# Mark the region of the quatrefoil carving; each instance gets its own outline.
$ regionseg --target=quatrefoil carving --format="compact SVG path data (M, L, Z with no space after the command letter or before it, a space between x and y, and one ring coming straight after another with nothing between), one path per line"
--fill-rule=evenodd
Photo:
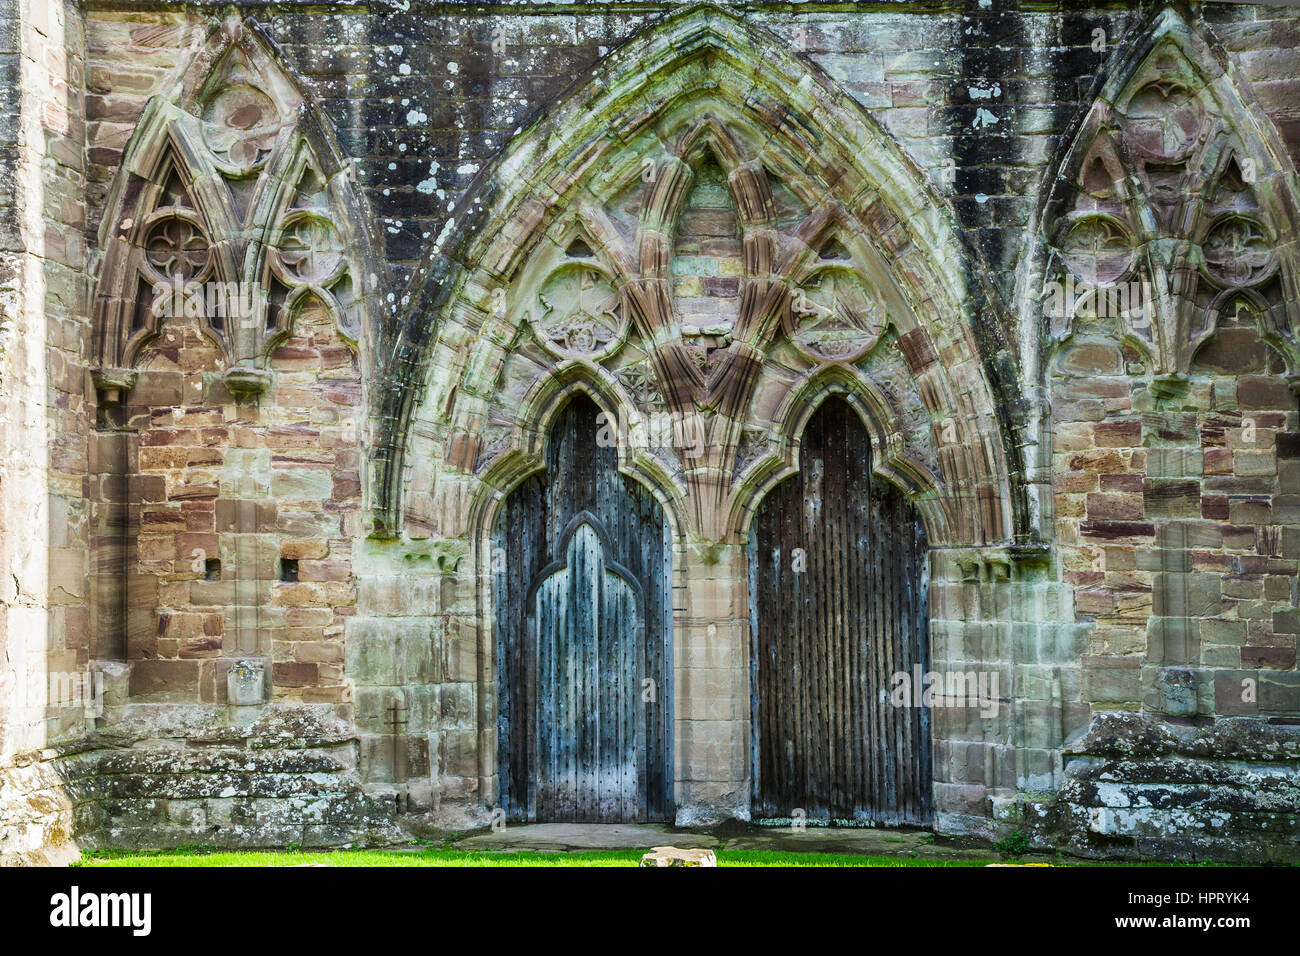
M620 298L611 278L602 270L589 263L565 263L554 271L542 285L530 314L530 322L542 346L557 357L598 360L612 354L622 343L627 333L628 324L622 313Z
M835 266L818 270L797 289L791 306L792 322L791 340L798 350L816 362L835 361L853 362L867 353L878 341L887 323L884 308L851 268Z
M337 229L326 217L309 210L299 210L289 214L281 225L274 261L277 275L289 285L322 287L328 285L339 276L345 265L344 245Z
M160 281L180 280L187 283L206 275L211 263L212 251L210 241L196 217L181 211L171 211L157 219L149 228L144 242L145 260L155 273L154 278Z

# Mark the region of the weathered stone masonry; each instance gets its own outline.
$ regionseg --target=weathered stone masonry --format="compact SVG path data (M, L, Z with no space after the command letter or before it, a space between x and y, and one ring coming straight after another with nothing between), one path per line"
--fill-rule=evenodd
M1300 421L1296 407L1300 181L1300 11L1236 4L1057 7L991 3L557 5L208 3L0 1L0 853L6 862L62 858L79 844L338 844L487 822L499 795L492 536L506 496L544 466L550 424L577 391L633 426L664 417L698 426L701 452L620 437L618 467L661 505L672 536L671 801L681 824L751 815L750 525L760 501L799 466L799 435L826 396L847 400L871 433L874 473L912 501L929 541L929 656L936 671L996 673L999 708L933 710L935 828L987 837L1022 829L1037 843L1085 853L1294 860L1299 829ZM1092 283L1125 289L1125 303L1094 297L1058 310L1056 292Z

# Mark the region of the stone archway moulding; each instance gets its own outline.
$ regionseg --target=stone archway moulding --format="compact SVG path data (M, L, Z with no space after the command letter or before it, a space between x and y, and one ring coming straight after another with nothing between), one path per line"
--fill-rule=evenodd
M338 147L328 123L306 96L269 37L255 23L233 17L214 27L169 89L151 98L126 148L101 221L94 315L95 376L102 397L113 402L133 385L136 360L170 315L191 315L222 356L231 392L258 392L265 386L267 357L290 334L295 316L308 300L320 302L353 347L372 328L387 286L373 253L379 247L351 165Z
M1004 383L1009 353L976 262L943 200L887 134L832 82L765 31L713 6L699 6L670 17L626 43L521 134L485 169L425 256L401 305L408 311L386 350L372 463L376 535L399 536L411 521L448 530L436 515L434 474L496 479L534 457L548 394L575 376L604 383L604 405L633 419L653 408L702 421L707 449L698 459L638 457L660 491L672 484L679 527L698 538L721 540L733 534L765 482L736 474L769 475L798 459L794 441L779 439L768 460L742 449L747 429L781 430L762 401L779 392L813 402L827 380L860 381L845 391L864 398L887 477L922 502L936 546L1009 545L1030 540L1007 409L1016 406L1015 386ZM743 263L733 321L712 347L698 346L710 330L685 326L673 299L674 229L704 157L719 168L733 201ZM859 281L877 303L879 319L800 338L803 293L832 271L845 288ZM865 355L887 341L901 371L883 388L872 383ZM771 354L792 344L798 353L780 365L795 369L789 387L773 385ZM571 285L554 292L542 275L550 267L574 270ZM584 322L550 322L556 295ZM620 453L620 464L634 470L635 455ZM782 421L807 417L788 405Z

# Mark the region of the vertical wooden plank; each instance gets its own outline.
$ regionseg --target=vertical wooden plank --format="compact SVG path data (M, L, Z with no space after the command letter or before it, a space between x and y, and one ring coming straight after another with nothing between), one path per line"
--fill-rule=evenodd
M526 480L503 504L492 542L506 553L506 571L494 577L501 801L511 819L600 820L671 819L671 623L671 542L662 509L651 493L618 473L616 449L596 446L596 406L578 396L557 415L549 436L546 475ZM585 511L601 535L579 535L570 560L565 531ZM656 682L656 701L642 705L641 682L647 677ZM547 586L542 580L567 560L568 573Z
M814 816L882 822L929 822L930 808L929 714L920 707L896 708L889 703L893 674L929 664L922 568L926 549L919 519L899 490L871 479L869 437L853 409L833 398L811 417L802 439L800 472L772 492L756 511L750 545L753 713L753 808L756 816L786 816L797 806ZM790 574L788 559L805 548L807 573Z

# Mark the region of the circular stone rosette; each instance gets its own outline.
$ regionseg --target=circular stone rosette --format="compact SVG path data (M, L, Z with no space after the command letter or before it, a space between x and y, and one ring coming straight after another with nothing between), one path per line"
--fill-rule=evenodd
M852 362L864 356L877 343L887 324L884 308L851 268L827 267L817 271L796 289L791 302L790 339L797 349L807 357L817 362L834 361Z
M288 285L322 287L328 286L340 275L345 266L344 245L337 229L326 217L312 211L296 211L286 217L280 229L273 262L277 276Z
M557 357L596 360L609 356L623 343L628 326L621 313L621 299L612 279L603 271L588 263L568 263L553 271L544 282L535 299L529 314L529 321L539 341L546 350Z
M1203 271L1219 287L1245 287L1255 285L1271 276L1274 271L1275 259L1272 244L1262 225L1250 216L1230 215L1221 219L1211 227L1202 245Z
M143 230L143 262L154 283L190 282L202 280L208 273L214 257L210 241L197 217L184 211L169 211L155 217Z
M1061 242L1061 253L1068 269L1082 283L1105 286L1118 281L1128 273L1133 261L1133 242L1128 229L1118 218L1100 213L1079 218L1070 225Z

